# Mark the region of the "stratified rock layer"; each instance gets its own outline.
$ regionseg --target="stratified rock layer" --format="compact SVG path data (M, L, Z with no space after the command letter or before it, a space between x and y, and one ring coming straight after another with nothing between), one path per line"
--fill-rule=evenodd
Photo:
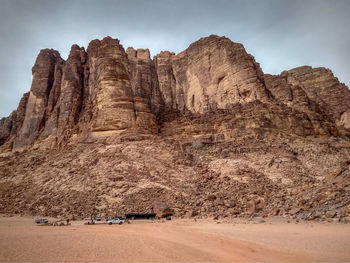
M88 49L89 80L89 92L93 110L92 113L92 131L105 131L122 130L140 127L152 130L155 126L155 116L150 113L150 109L148 103L150 87L144 86L149 83L142 82L143 85L139 87L134 86L135 91L133 91L131 82L128 57L118 40L107 37L101 41L95 40L90 43Z
M128 60L123 48L118 41L110 38L106 38L101 41L97 40L92 41L87 49L88 55L88 61L90 73L89 82L89 86L93 110L92 127L93 131L120 130L130 128L135 125L135 121L132 89L128 72Z

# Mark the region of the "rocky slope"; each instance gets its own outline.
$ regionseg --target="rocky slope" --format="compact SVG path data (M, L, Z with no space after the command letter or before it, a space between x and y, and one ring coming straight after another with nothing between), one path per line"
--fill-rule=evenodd
M129 212L150 212L155 202L165 202L180 216L202 216L225 217L263 215L291 215L306 219L334 218L345 220L350 211L350 90L340 83L330 70L305 66L283 72L279 75L264 74L259 65L243 46L226 38L213 35L199 40L177 55L165 50L151 59L148 49L123 48L117 39L107 38L91 41L87 50L74 44L68 58L65 62L56 50L46 49L40 52L33 68L33 80L30 92L24 95L15 111L0 121L0 212L38 214L57 216L62 215L86 216L92 213L111 215Z

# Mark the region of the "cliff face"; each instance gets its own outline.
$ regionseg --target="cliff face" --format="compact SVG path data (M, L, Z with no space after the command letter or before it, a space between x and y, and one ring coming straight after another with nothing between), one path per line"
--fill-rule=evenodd
M87 49L73 44L67 61L63 60L57 51L45 49L40 52L33 68L33 79L30 92L24 94L16 110L0 121L0 213L24 213L57 216L90 216L93 210L102 215L114 216L129 212L150 212L154 202L161 200L169 204L178 216L213 216L227 217L265 215L286 215L306 219L337 218L341 221L350 214L350 187L349 183L350 169L350 90L335 78L329 69L304 66L283 72L279 75L264 74L259 65L243 46L224 37L210 36L199 40L177 55L165 50L151 59L148 49L123 48L118 39L107 38L91 41Z
M196 113L203 113L219 109L228 109L238 103L245 103L257 100L264 101L268 100L268 92L265 87L262 80L262 72L259 66L255 61L253 57L246 53L242 44L235 43L224 37L211 36L202 39L190 45L189 48L177 55L169 52L162 52L154 58L158 76L159 85L163 99L167 108L174 109L181 111L187 110Z
M247 54L243 46L226 38L213 35L193 43L184 51L176 55L167 51L162 52L151 59L149 49L137 49L129 48L125 51L117 39L107 37L102 40L93 40L89 45L87 51L73 44L68 60L64 62L57 51L46 49L40 52L33 68L33 81L29 95L24 96L18 109L7 118L1 119L0 130L0 140L2 145L10 141L12 145L7 144L7 148L23 148L37 143L51 147L64 144L74 135L98 137L134 130L140 133L153 133L158 132L166 120L174 114L188 113L195 114L204 114L221 110L228 110L254 102L260 102L273 108L278 107L304 113L303 120L292 120L296 114L285 121L282 119L273 125L280 127L298 126L297 122L309 123L311 132L300 133L304 135L337 134L337 127L350 129L350 94L349 89L338 81L328 69L320 68L302 67L282 72L279 76L264 75L259 65L251 55Z
M244 104L245 103L259 100L264 102L268 100L268 93L262 82L262 72L259 66L254 60L254 58L246 53L243 45L231 42L229 39L212 36L211 37L202 39L190 45L188 49L172 58L172 69L176 83L175 92L172 96L179 110L187 109L193 112L203 113L219 109L227 109L238 103Z
M43 127L48 116L47 107L50 93L55 91L52 88L55 81L55 68L63 61L57 51L45 49L47 50L41 50L32 69L33 79L29 97L26 106L25 115L21 129L17 132L17 137L14 142L14 148L16 148L32 144L38 137Z
M294 86L299 86L306 92L310 99L314 101L323 108L326 113L335 121L347 128L350 128L350 123L347 121L350 114L349 108L350 96L349 88L342 84L338 80L329 69L321 68L313 68L308 66L304 66L280 73L287 79L288 83Z

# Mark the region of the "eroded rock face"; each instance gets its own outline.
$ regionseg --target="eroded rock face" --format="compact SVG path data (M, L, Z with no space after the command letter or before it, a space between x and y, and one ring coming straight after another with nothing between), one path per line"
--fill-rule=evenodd
M11 133L13 122L14 116L14 112L7 117L0 119L0 145L4 144L7 140L9 137Z
M264 76L264 81L267 88L275 100L298 112L302 112L307 114L307 118L311 125L313 129L313 134L331 134L335 132L332 126L331 122L331 118L326 113L316 102L309 98L309 97L305 90L298 85L293 85L287 82L287 76L277 75L278 76L266 74Z
M86 52L83 47L73 45L67 61L62 60L57 50L45 49L40 52L33 68L33 80L30 92L23 97L17 110L0 122L0 140L2 144L8 142L7 147L16 149L29 146L35 143L51 147L63 145L69 141L72 136L84 138L105 136L124 133L154 133L161 132L171 136L188 134L232 140L240 129L249 129L254 127L256 134L262 134L269 130L286 131L299 136L339 135L338 127L350 129L350 90L335 78L330 70L322 68L301 67L283 72L276 76L263 73L259 65L251 55L247 54L242 44L235 43L226 38L213 35L195 42L182 52L178 54L163 50L151 60L149 49L135 49L130 47L125 51L119 41L110 37L91 41ZM177 123L176 118L190 114L208 116L217 114L219 121L224 114L234 116L231 124L221 122L211 127L203 120L200 125L193 123L187 123L179 130L178 126L173 127L171 123Z
M88 63L90 71L89 84L89 91L93 107L93 122L92 127L93 131L120 130L130 128L135 125L135 120L133 102L133 97L128 69L128 60L123 48L119 43L119 41L108 37L102 40L95 40L90 43L87 50L88 54Z
M305 66L282 72L281 75L285 77L288 83L294 86L300 86L307 94L310 99L314 101L322 107L328 115L345 127L349 127L350 125L346 120L346 116L350 113L350 91L344 84L340 83L330 70L325 68L313 68L309 66Z
M29 93L25 93L22 97L18 106L16 110L12 112L9 116L0 120L0 146L4 144L7 140L10 143L15 137L18 131L21 129L25 114L26 107L29 95ZM10 149L13 147L10 145L5 146Z
M11 134L14 135L21 129L25 116L26 109L28 100L30 93L28 92L26 93L24 93L22 97L16 110L16 117L14 121L13 128Z
M54 81L48 100L48 104L46 108L46 116L44 128L40 135L40 138L45 138L51 135L57 135L57 128L59 116L59 101L61 93L61 85L62 71L63 63L58 63L60 64L56 64L54 74Z
M61 85L60 107L59 110L58 133L61 134L67 129L73 129L76 124L78 123L80 111L81 111L83 101L84 79L84 70L86 65L87 55L84 49L76 45L73 45L69 56L63 67L63 71Z
M175 109L182 111L190 111L196 113L202 113L219 109L227 109L238 103L245 103L257 100L264 101L268 100L269 94L263 83L263 74L259 66L251 55L247 54L242 44L235 43L224 37L213 36L201 39L192 44L184 51L176 55L173 53L165 51L155 56L155 64L158 76L159 86L166 108Z
M155 127L155 117L150 112L146 102L142 99L138 99L134 100L134 96L129 73L129 61L127 55L118 40L107 37L101 41L95 40L90 43L88 49L88 65L90 70L89 85L89 92L93 108L92 131L103 131L124 130L140 126L146 128L150 125ZM144 96L148 88L140 89L136 87L135 92Z
M55 70L56 65L62 62L60 55L57 51L50 49L41 50L32 69L33 79L29 97L26 107L25 115L22 126L14 143L15 148L29 145L38 137L40 131L43 127L46 117L46 108L48 104L48 98L54 82Z
M49 98L49 103L47 111L51 114L45 124L45 127L40 137L44 138L51 135L56 137L55 142L60 142L65 139L68 139L77 128L77 126L83 102L84 80L84 72L86 65L86 54L85 49L73 44L68 59L63 64L55 67L55 80L52 91Z
M163 51L154 57L154 61L157 75L158 83L161 96L164 103L165 108L169 110L173 109L177 109L176 101L175 97L176 91L176 83L172 67L172 59L175 55L175 53L167 51Z
M133 91L133 95L139 97L147 99L149 101L151 101L152 87L152 68L153 64L150 57L150 53L148 49L138 49L136 50L131 47L129 47L126 51L129 62L130 77L131 81L131 86Z
M211 36L202 39L190 45L189 48L182 52L172 58L173 72L176 83L176 92L173 96L178 109L182 110L186 109L195 112L203 113L211 110L222 109L226 109L237 103L247 103L255 100L268 101L268 93L261 79L262 71L251 55L247 54L242 44L235 43L225 37Z
M138 119L138 125L141 125L143 127L147 127L147 119L149 121L151 116L148 113L152 112L153 114L158 115L160 110L163 106L163 102L161 98L156 75L155 68L154 64L150 57L150 53L148 49L138 49L136 50L130 47L126 51L129 62L129 69L130 75L131 85L133 92L135 103L136 111L140 117ZM146 123L140 124L141 120L146 121Z
M246 53L243 46L223 37L211 36L199 40L177 55L168 51L160 52L152 61L148 50L128 48L126 52L117 39L92 40L87 50L74 44L66 62L61 59L57 51L42 49L33 68L33 81L30 93L24 94L18 107L10 116L0 121L0 185L0 213L22 213L56 216L90 216L92 210L111 217L111 211L120 214L132 211L141 213L155 211L164 217L174 212L175 216L221 217L282 215L308 219L319 219L332 216L342 221L349 213L349 169L350 141L346 129L350 129L349 90L336 79L328 69L303 67L286 71L277 76L264 74L252 56ZM26 151L16 151L34 145ZM91 198L86 199L87 190Z

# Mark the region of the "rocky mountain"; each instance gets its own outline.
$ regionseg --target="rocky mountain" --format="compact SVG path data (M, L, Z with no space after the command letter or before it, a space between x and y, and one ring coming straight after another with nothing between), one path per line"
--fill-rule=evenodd
M155 202L166 202L178 216L229 217L263 215L282 215L311 219L334 218L345 221L350 212L350 90L336 78L329 69L305 66L285 71L278 75L264 74L254 57L247 53L242 45L226 38L213 35L196 41L178 55L165 50L151 59L149 49L123 48L119 41L110 37L91 41L87 49L73 44L68 58L65 62L57 51L50 49L41 50L32 69L33 79L30 92L24 94L16 110L0 121L0 212L62 216L67 215L86 216L92 213L107 215L151 211Z

